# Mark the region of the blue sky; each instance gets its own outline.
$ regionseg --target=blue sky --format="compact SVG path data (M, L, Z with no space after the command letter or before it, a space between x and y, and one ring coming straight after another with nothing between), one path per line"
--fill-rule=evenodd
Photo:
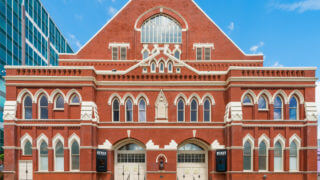
M320 0L195 0L199 5L234 42L246 53L263 53L265 56L265 66L286 66L291 67L310 66L320 68ZM42 0L45 7L73 48L75 52L92 37L122 6L126 4L127 0ZM317 90L319 95L318 102L320 112L320 86ZM319 69L316 76L320 77Z

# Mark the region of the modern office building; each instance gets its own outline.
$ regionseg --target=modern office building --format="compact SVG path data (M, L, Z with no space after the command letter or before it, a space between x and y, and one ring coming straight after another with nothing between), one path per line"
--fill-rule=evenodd
M3 76L5 75L4 66L7 65L24 65L37 66L58 65L58 53L69 53L73 52L71 48L52 19L39 0L0 0L0 123L3 122L2 117L5 98L5 89Z
M30 67L8 66L6 80L8 84L4 116L5 146L5 179L44 179L127 180L228 180L265 179L269 180L290 179L313 180L317 178L317 114L315 98L316 67L264 67L263 54L245 54L201 9L193 0L130 0L109 22L76 53L59 54L59 66L43 67Z

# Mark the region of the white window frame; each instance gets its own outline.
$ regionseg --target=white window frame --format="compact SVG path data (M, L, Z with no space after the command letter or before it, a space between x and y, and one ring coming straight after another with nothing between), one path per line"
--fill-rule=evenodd
M203 102L203 122L211 122L211 112L212 114L211 109L211 100L207 97L206 97ZM209 121L205 121L205 102L208 101L209 103Z
M117 61L115 60L119 60L119 47L115 46L111 48L112 54L112 60ZM118 56L114 57L114 53L115 55L114 51L116 48L117 55Z
M197 123L198 121L198 113L199 107L198 109L199 105L199 104L197 100L195 99L197 98L193 98L190 102L190 122L193 123ZM196 108L196 121L192 121L192 102L195 101L197 105Z
M38 119L41 120L46 120L48 119L42 119L41 116L41 103L40 102L42 97L45 96L47 100L48 104L47 108L48 110L48 118L49 120L49 102L48 97L44 94L42 94L38 100Z
M60 172L64 172L65 168L64 166L66 165L63 163L63 170L56 170L56 157L57 159L56 154L56 146L58 142L61 142L63 147L63 151L64 149L64 141L61 135L57 135L54 139L53 142L53 146L54 162L54 171ZM65 153L63 156L63 159L65 159Z
M199 61L203 60L203 48L201 47L196 47L196 60ZM201 57L199 60L198 55L198 50L201 50L201 56L199 57Z
M159 71L160 73L164 73L165 69L165 64L162 60L159 64ZM161 64L163 67L163 69L161 69Z
M173 71L173 64L170 60L168 63L168 67L167 67L168 69L168 73L172 73ZM171 64L171 71L169 68Z
M299 162L300 154L301 142L301 138L295 134L294 135L293 134L289 140L289 171L292 172L299 172L300 170L300 160ZM297 147L297 170L290 170L290 146L292 142L295 142Z
M156 73L156 68L157 70L156 65L156 64L153 60L150 65L150 72L152 73ZM153 70L153 66L154 64L154 68Z
M68 142L69 148L69 170L72 172L80 172L81 166L81 149L80 138L75 134L74 134L69 138ZM75 142L76 141L78 143L79 147L79 169L72 169L72 146L73 142Z
M292 109L290 106L290 102L292 98L295 98L296 102L297 102L296 107L296 119L293 120L299 120L299 103L301 102L299 102L297 97L295 95L293 96L289 99L289 120L291 120L290 113L290 109Z
M186 107L186 103L184 99L183 98L179 98L177 102L177 122L180 123L187 121L186 120L185 113ZM183 109L183 121L179 121L179 104L180 100L183 101L184 104Z
M259 95L258 102L258 111L268 111L269 109L269 104L267 100L267 98L264 94L260 96ZM266 104L266 108L264 109L259 108L259 102L260 98L263 98L265 100Z
M120 98L119 100L116 96L112 101L112 105L111 103L112 109L112 113L111 111L112 115L112 122L114 122L119 123L120 121L120 114L121 116L120 109L121 109L120 106ZM119 110L119 121L114 121L114 104L113 104L115 100L118 100Z
M270 144L270 140L267 135L263 134L263 136L262 134L258 140L258 168L259 172L268 172L269 170L269 156ZM259 170L259 151L260 143L263 142L266 144L266 170Z
M203 59L206 60L211 60L211 53L212 49L209 47L204 47L204 48L203 52L204 50L204 55ZM206 50L209 50L209 59L206 58Z
M254 161L253 160L253 154L254 156L253 151L255 146L254 145L254 139L249 133L243 140L243 146L242 144L243 150L244 152L244 146L247 141L250 143L251 147L250 164L251 162L250 166L250 170L245 170L243 166L243 172L252 172L253 170ZM242 153L242 157L244 155L243 151ZM242 163L243 165L243 162Z
M75 93L71 96L70 101L70 105L80 105L81 103L80 96L76 93ZM73 103L72 101L75 96L78 96L79 102L80 103Z
M144 123L148 122L147 121L147 115L146 117L147 113L147 103L145 99L143 98L139 98L141 99L137 102L139 102L138 105L138 121ZM145 121L140 121L140 102L143 100L145 104L144 116L145 114Z
M64 110L64 106L63 108L59 108L55 107L57 106L57 104L58 97L61 97L63 100L64 102L64 99L62 95L61 94L57 94L54 100L54 110ZM65 102L64 103L65 105Z
M125 102L125 122L133 123L134 121L133 115L134 113L134 103L133 99L129 98L127 98ZM131 121L127 121L127 104L128 100L131 100L132 106L131 115L132 113L132 120Z
M275 102L277 97L279 97L281 101L281 118L279 119L274 119L275 107L274 105L276 104L274 103L273 104L274 108L273 106L273 119L276 120L284 120L284 105L285 101L284 103L284 98L281 97L283 96L277 95L274 100L274 102Z
M250 94L246 94L243 99L242 102L243 105L246 106L253 106L254 104L253 98ZM244 101L247 96L251 101L250 103L244 103Z
M31 144L31 148L33 147L33 143L32 138L27 132L21 139L20 142L22 151L22 155L25 156L31 156L33 155L33 151L31 155L25 155L25 144L29 141Z
M279 134L274 138L273 142L274 140L273 149L273 154L275 149L275 145L278 141L281 145L282 150L281 154L282 153L281 165L282 165L280 170L275 170L274 165L273 163L273 169L274 167L273 171L276 172L283 172L284 170L284 156L285 142L285 138L280 134ZM273 162L275 158L276 157L273 157Z
M125 47L121 47L119 48L120 50L120 60L127 60L127 48ZM125 55L123 59L122 56L123 51L125 51L124 54Z
M32 102L31 107L31 111L33 111L33 102L32 97L28 94L24 96L22 103L23 108L22 109L22 116L24 120L25 118L25 99L28 97L32 98L31 99L31 104ZM34 119L34 118L32 114L32 118L30 119ZM33 112L31 113L33 114Z
M48 172L49 170L49 147L48 138L43 134L42 134L38 137L37 142L37 146L38 152L37 154L39 162L38 165L38 170L41 172ZM40 149L42 142L46 142L48 150L48 162L47 160L48 165L48 169L46 170L41 170L41 166L40 155L41 151L40 153Z

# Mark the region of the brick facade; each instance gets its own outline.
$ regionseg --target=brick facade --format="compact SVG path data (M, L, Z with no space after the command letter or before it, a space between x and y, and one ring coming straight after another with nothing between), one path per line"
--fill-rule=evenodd
M277 68L263 67L263 55L246 55L220 30L192 0L132 0L85 45L76 54L63 54L59 56L60 62L58 67L6 67L7 100L4 113L5 175L6 179L19 179L20 162L31 161L33 179L138 179L136 176L125 176L121 173L117 155L123 146L132 143L141 146L145 155L145 163L142 163L139 179L216 179L279 179L283 178L300 179L315 179L317 175L317 116L315 108L315 68ZM160 14L175 20L182 29L182 43L141 43L141 28L146 20ZM202 148L205 158L205 163L191 163L189 170L177 160L179 149L186 144L194 144ZM107 173L96 173L96 149L106 149L108 154ZM228 149L227 172L223 173L216 172L216 161L215 152L219 149ZM63 143L64 171L55 171L55 146L59 140ZM74 141L80 144L80 169L75 171L71 169L71 147ZM39 153L41 141L48 144L48 168L45 172L39 169ZM259 145L263 140L267 145L266 171L259 171ZM282 170L278 171L274 169L274 147L278 141L282 146ZM297 171L290 170L290 145L294 141L297 146ZM244 145L247 141L251 143L251 169L244 170ZM40 100L43 96L47 98L48 118L40 119ZM126 60L112 60L112 47L118 48L119 57L121 48L126 48ZM207 47L210 47L210 60L196 60L197 48L202 48L202 57ZM32 99L32 118L27 119L25 114L26 108L24 103L27 96ZM278 96L282 100L281 113L281 120L274 120L274 114L277 108L274 104ZM145 102L146 122L141 122L139 103L142 98ZM182 122L178 121L178 104L181 99L184 103L184 117ZM290 102L293 97L297 100L296 120L292 119ZM119 102L119 121L114 121L113 103L116 98ZM23 151L26 140L32 141L32 155L24 155ZM127 103L130 98L132 102L132 121L128 123ZM210 102L209 121L205 121L205 103ZM196 102L196 121L192 122L191 105ZM59 96L64 100L64 107L59 109L55 105ZM265 97L267 108L259 109L260 97ZM159 170L159 158L165 159L164 168ZM180 60L173 55L176 50L181 52ZM79 103L71 103L74 96L79 97ZM143 51L149 51L148 56L143 59ZM152 69L152 63L157 65L154 73ZM252 103L244 103L247 96ZM163 73L159 68L164 63ZM168 68L172 62L172 73ZM204 166L193 167L200 164Z

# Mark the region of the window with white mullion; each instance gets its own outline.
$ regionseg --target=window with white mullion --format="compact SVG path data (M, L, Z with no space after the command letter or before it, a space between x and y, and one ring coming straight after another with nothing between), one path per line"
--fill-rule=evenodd
M206 60L210 60L211 58L211 48L204 48L204 52L205 56L204 59Z
M196 48L196 59L198 60L202 60L202 48L198 48L200 47Z
M127 48L125 47L121 47L120 50L120 60L126 60L127 58Z
M118 60L118 47L112 47L112 60Z

